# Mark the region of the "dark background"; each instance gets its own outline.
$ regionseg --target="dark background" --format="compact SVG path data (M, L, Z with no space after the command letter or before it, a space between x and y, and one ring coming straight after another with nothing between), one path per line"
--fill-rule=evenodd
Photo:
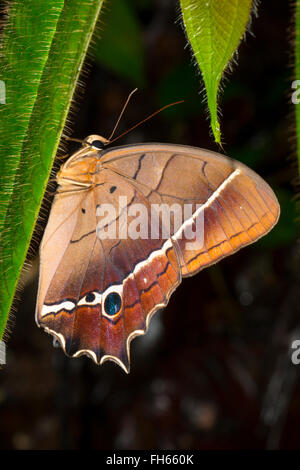
M31 269L24 273L24 288L14 316L15 323L7 349L7 364L0 374L0 449L242 449L284 449L299 448L300 398L299 366L291 364L291 341L300 338L299 279L297 266L295 214L292 183L296 173L292 163L295 144L293 133L293 109L290 103L292 72L292 8L286 0L264 0L259 7L259 17L253 19L251 31L239 49L238 64L226 79L221 104L225 153L249 165L269 182L278 196L282 210L280 222L274 230L262 240L190 279L184 280L172 297L166 309L153 318L147 335L133 341L131 349L131 372L128 376L113 362L97 367L87 358L67 359L60 349L53 349L51 338L35 325L34 314L38 272L38 258L33 256ZM140 87L126 111L119 128L119 134L162 106L182 98L186 102L162 113L121 140L117 144L155 141L187 144L217 150L210 133L205 107L202 103L201 86L181 27L177 2L158 0L114 0L101 25L102 42L95 41L94 55L84 79L85 87L77 96L70 127L74 137L83 138L93 133L109 136L128 93L136 86Z

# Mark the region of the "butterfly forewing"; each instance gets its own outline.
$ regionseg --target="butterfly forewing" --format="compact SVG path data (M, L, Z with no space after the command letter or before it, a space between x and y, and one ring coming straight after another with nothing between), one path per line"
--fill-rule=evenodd
M185 224L185 230L176 230L171 226L171 234L178 249L183 277L191 275L258 239L267 233L277 222L279 215L279 206L275 195L267 183L254 172L244 165L227 157L203 149L174 145L148 144L131 146L132 155L126 155L123 148L110 151L103 158L105 165L120 173L126 174L139 189L144 192L150 202L154 203L160 201L169 205L178 204L182 206L182 219ZM202 218L199 226L203 231L198 243L191 244L191 240L186 237L189 226L192 231L196 229L198 218ZM193 206L193 217L185 216L184 207L188 205Z

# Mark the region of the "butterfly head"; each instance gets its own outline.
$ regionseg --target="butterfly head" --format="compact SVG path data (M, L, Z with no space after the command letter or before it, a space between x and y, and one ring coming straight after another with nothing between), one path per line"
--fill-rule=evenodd
M109 140L101 136L97 135L89 135L83 142L83 147L90 147L96 150L103 150L110 142Z
M73 184L85 187L90 187L93 182L93 176L95 173L97 164L99 163L99 159L102 151L109 141L103 137L98 135L91 135L82 141L82 147L70 158L67 161L61 168L57 175L57 181L60 185ZM75 140L74 138L69 140Z

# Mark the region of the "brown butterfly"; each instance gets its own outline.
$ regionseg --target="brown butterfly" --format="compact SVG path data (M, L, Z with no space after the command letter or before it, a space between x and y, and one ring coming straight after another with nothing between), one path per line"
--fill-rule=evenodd
M274 193L265 181L245 165L220 154L194 147L155 143L128 145L105 150L107 140L97 135L92 135L83 141L83 145L61 168L57 176L58 188L40 249L40 276L36 315L36 323L57 339L68 356L77 357L85 354L99 364L111 359L129 373L130 342L136 336L145 334L152 316L158 309L166 306L171 295L184 277L193 275L268 233L278 220L280 209ZM162 213L156 220L158 225L152 238L153 222L149 216L151 208L160 206L182 208L182 222L179 228L170 216L169 237L163 236ZM129 225L136 222L132 208L145 207L150 210L139 219L139 228L148 236L130 237L126 231ZM200 218L203 222L203 243L193 245L186 233L186 228L195 229ZM103 207L114 207L111 216L100 214ZM189 214L184 209L185 205L191 209Z

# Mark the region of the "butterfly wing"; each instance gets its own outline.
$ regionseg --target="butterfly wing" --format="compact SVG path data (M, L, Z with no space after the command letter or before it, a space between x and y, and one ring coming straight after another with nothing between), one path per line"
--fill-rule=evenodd
M233 253L239 249L257 240L271 230L278 220L280 211L277 199L269 185L253 171L241 163L219 154L202 149L184 146L156 144L130 146L130 154L126 147L113 149L103 156L103 164L117 172L127 175L151 203L164 203L170 206L174 204L182 206L182 227L171 227L171 234L179 255L183 276L189 276ZM199 239L190 237L197 227L201 232ZM191 211L184 215L184 206L190 206Z
M107 360L113 360L127 371L129 370L129 343L134 337L145 333L152 315L157 309L166 305L171 294L182 279L176 252L171 241L160 238L153 240L149 238L134 240L128 237L121 239L117 236L134 218L133 214L128 218L128 209L137 204L148 204L144 197L128 181L108 170L104 170L96 178L96 188L75 193L60 193L56 195L40 250L40 280L36 318L38 325L57 338L67 355L76 357L83 354L90 356L97 363L102 363ZM142 226L150 228L150 222L145 212ZM115 210L107 215L107 206Z
M240 163L215 153L189 147L158 144L145 144L109 150L103 154L95 174L95 186L89 190L58 194L55 199L41 247L41 270L37 310L37 323L58 339L66 353L71 356L88 355L99 364L108 359L115 361L127 371L129 370L129 345L132 338L146 332L152 313L166 305L171 294L184 276L191 275L263 236L274 226L279 216L279 205L270 187L255 173ZM139 222L147 236L130 237L127 230L135 219L134 214L127 215L135 205L146 207L148 211L140 215ZM164 219L162 208L173 208L172 217ZM148 217L154 206L157 219ZM201 237L194 239L190 237L200 229ZM113 207L115 211L107 214L103 208ZM169 219L168 235L163 233ZM182 216L181 223L176 220L179 212ZM153 228L156 236L151 237Z

